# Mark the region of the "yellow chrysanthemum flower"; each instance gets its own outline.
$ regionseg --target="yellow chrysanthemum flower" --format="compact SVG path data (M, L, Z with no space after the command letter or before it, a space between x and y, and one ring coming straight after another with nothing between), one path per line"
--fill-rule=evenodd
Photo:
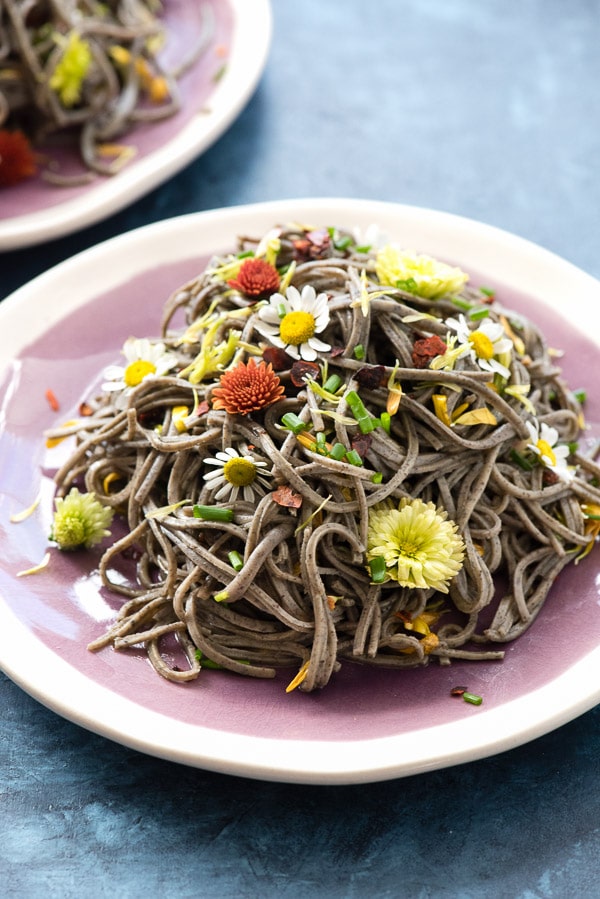
M57 93L63 106L68 108L77 104L81 97L81 89L92 61L92 54L89 43L81 38L76 31L71 31L66 39L61 35L56 35L56 40L63 48L63 54L56 66L49 82L50 88Z
M390 501L374 506L369 515L367 547L367 561L380 557L385 560L386 580L396 580L401 586L422 589L432 588L443 593L448 593L448 583L461 569L465 551L464 543L457 531L457 525L449 519L445 511L436 509L433 503L420 500L403 498L396 508Z
M429 256L409 250L402 250L392 245L386 245L377 254L375 264L377 278L381 284L393 287L399 287L424 298L435 299L445 295L459 293L468 281L468 275L458 268L450 266Z
M57 543L60 550L71 550L83 547L88 549L98 543L106 536L110 535L109 528L112 522L113 514L112 509L101 504L93 492L83 494L76 488L72 488L65 497L60 497L55 500L55 512L50 539Z

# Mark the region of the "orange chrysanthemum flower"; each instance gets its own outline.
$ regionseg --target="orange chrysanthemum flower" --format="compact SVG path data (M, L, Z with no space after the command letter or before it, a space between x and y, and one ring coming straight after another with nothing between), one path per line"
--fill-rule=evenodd
M241 362L234 368L222 374L220 378L220 386L214 389L213 393L214 401L212 406L216 409L225 409L228 413L245 415L271 405L283 396L284 390L279 378L274 372L271 364L267 364L263 361L257 364L254 358L250 358L247 364Z
M280 283L280 277L276 268L265 260L258 258L248 258L241 265L237 278L227 281L228 285L250 297L259 297L278 291Z
M6 187L11 186L33 175L36 170L35 158L29 142L23 132L18 130L12 131L0 129L0 187Z

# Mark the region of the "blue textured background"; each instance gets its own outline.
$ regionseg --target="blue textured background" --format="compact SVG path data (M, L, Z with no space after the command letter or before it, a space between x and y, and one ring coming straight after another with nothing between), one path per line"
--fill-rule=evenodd
M499 756L454 768L384 784L324 788L263 783L208 773L145 757L78 728L47 711L0 674L0 890L12 897L257 897L513 897L523 899L599 896L598 861L600 846L600 712L598 708L549 735ZM590 0L380 0L368 4L360 0L274 0L275 34L268 67L252 102L216 145L173 180L120 214L68 238L0 257L0 297L78 250L145 223L196 210L286 197L343 196L390 200L443 209L497 225L535 241L600 277L598 235L600 200L599 160L600 5Z

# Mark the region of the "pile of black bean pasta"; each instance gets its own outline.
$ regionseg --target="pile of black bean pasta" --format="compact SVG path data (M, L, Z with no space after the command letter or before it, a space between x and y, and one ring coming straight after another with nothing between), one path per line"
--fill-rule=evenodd
M144 647L157 672L175 682L196 678L204 662L250 677L273 677L280 667L301 671L292 685L306 691L322 688L346 660L397 669L459 659L500 659L502 643L520 636L534 620L560 570L590 548L589 509L600 502L600 467L573 446L583 425L581 400L569 390L539 328L502 307L501 298L472 286L434 298L421 296L413 279L396 286L379 282L376 247L363 247L350 231L294 225L277 228L267 241L242 237L231 253L215 258L197 278L176 290L166 303L160 339L178 361L167 374L148 378L121 394L99 391L89 402L89 415L55 433L75 439L74 452L55 477L59 496L78 484L114 508L126 524L125 534L106 549L101 562L102 579L124 601L112 626L90 649ZM374 577L367 559L369 513L406 500L430 502L455 523L464 544L464 562L444 593ZM289 285L327 295L329 322L317 337L330 348L311 360L296 359L258 330L269 296L247 295L237 279L242 261L260 255L277 269L283 297ZM508 379L489 373L468 352L437 368L430 347L452 348L447 321L462 315L471 332L484 320L500 324L512 342ZM265 407L237 415L215 402L224 373L250 361L270 367L284 391ZM241 456L264 460L269 484L248 499L241 490L234 502L216 500L205 460L232 448ZM528 420L557 430L561 444L569 445L569 477L560 477L532 451ZM205 363L230 342L236 353L212 373ZM135 578L115 574L122 559L136 554ZM357 395L368 422L362 429L349 400ZM214 507L225 510L223 520L206 518L196 511ZM188 658L186 666L172 660L173 639ZM172 322L183 313L186 324L176 329Z

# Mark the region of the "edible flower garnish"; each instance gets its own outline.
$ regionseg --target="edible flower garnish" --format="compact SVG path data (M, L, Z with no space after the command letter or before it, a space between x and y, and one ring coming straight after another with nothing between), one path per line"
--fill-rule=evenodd
M574 560L576 564L590 553L594 546L596 541L600 535L600 505L593 503L584 503L581 507L585 520L584 529L584 534L589 538L589 542Z
M457 531L457 527L444 510L438 510L433 503L415 499L402 498L397 508L390 500L374 506L369 515L367 545L367 562L381 556L385 561L385 580L396 580L401 586L422 589L432 588L444 593L448 593L448 583L461 569L465 551L464 543Z
M246 415L266 407L278 401L284 394L284 388L281 384L279 377L275 374L271 365L261 361L257 364L254 358L250 357L248 363L240 362L233 368L223 373L220 377L220 385L213 390L213 408L218 409L223 409L232 414Z
M304 285L301 293L293 286L288 286L285 297L279 293L272 294L268 305L261 308L258 313L259 321L255 329L277 347L284 348L289 355L296 359L301 358L310 361L317 359L317 352L327 352L331 347L315 336L325 329L329 321L329 313L326 293L317 294L311 285Z
M217 452L214 458L208 458L204 460L205 464L216 466L215 470L203 475L209 489L218 491L214 494L215 501L222 501L235 502L241 490L244 501L252 502L255 495L262 496L271 488L267 480L272 474L267 468L267 462L248 454L240 455L235 449L230 447L221 452Z
M559 435L557 430L543 422L540 424L527 421L525 423L530 436L530 441L526 447L536 454L543 465L563 480L571 480L574 476L575 468L567 466L567 460L570 453L569 445L563 444L558 444Z
M92 62L92 54L89 43L81 38L76 31L71 31L67 37L57 33L54 37L55 41L63 49L63 53L54 70L49 82L50 88L56 92L63 106L68 108L76 105L81 99L82 86Z
M0 129L0 187L10 187L35 174L36 168L35 158L28 139L22 131L18 130L11 131L4 129Z
M278 291L280 283L280 276L275 266L261 258L247 258L242 264L236 277L228 280L229 286L252 298L259 298Z
M59 497L55 499L55 510L50 539L56 542L60 550L71 550L83 547L87 549L100 542L105 537L110 535L110 526L112 522L113 514L112 510L101 503L93 492L83 494L74 486L65 497Z
M411 250L402 250L392 245L387 245L376 254L375 270L380 284L399 288L421 297L432 299L436 299L446 295L459 293L468 281L468 275L459 269L448 265L424 254L418 254Z
M165 374L177 364L177 357L168 351L162 342L153 343L147 339L128 338L125 343L122 351L127 362L126 366L110 366L105 369L104 376L107 380L102 384L102 389L107 392L120 391L128 392L149 377L159 377Z
M483 320L475 330L471 330L465 316L461 314L457 319L450 318L445 321L446 326L456 332L461 352L456 358L461 358L468 355L481 369L505 378L510 378L510 371L507 366L510 362L510 356L513 346L512 342L506 335L502 325L487 319Z

